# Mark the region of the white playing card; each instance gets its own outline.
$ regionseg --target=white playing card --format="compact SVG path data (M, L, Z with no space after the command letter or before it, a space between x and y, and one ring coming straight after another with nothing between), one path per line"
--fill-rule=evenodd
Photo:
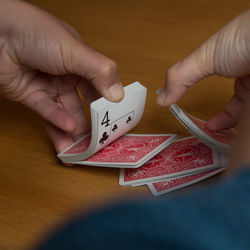
M85 143L83 147L79 147L79 141L85 137L86 135L75 143L70 146L57 155L62 161L67 163L78 162L86 159L112 142L121 136L134 127L140 120L142 116L144 109L146 99L146 95L147 89L138 82L136 82L129 85L124 88L125 95L122 101L118 103L114 103L109 101L102 97L91 104L90 108L91 114L91 125L92 127L91 140L89 140L89 146Z

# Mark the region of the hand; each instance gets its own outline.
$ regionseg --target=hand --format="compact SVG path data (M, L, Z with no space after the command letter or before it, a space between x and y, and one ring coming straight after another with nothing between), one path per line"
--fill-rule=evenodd
M167 106L179 100L184 94L188 88L202 79L212 75L218 75L226 77L235 77L235 91L234 95L226 105L223 111L217 114L208 121L206 125L208 129L213 130L227 129L235 125L237 122L241 113L242 107L250 91L250 30L250 9L234 19L213 35L203 44L190 55L188 57L174 65L169 69L166 78L165 89L157 98L157 103L161 106Z
M115 102L120 101L123 97L123 89L118 76L116 64L110 59L94 51L83 43L80 37L74 29L62 21L56 18L48 13L25 2L16 0L0 0L0 90L4 92L7 97L13 100L18 101L37 112L44 119L48 132L51 137L58 153L89 130L89 127L83 112L81 101L77 93L76 88L78 88L84 97L85 101L89 103L101 96Z

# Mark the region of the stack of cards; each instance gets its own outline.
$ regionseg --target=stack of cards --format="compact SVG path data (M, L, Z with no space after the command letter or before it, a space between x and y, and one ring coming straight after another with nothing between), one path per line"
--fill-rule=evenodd
M214 132L209 130L205 127L206 121L201 120L195 117L180 109L176 104L171 104L169 108L178 120L194 135L198 138L205 144L210 147L220 152L227 153L229 153L232 143L233 138L236 134L234 130L232 129L223 130Z
M160 195L192 184L205 179L222 171L226 167L227 153L230 148L234 131L230 130L224 131L220 133L213 133L205 128L205 122L188 114L180 109L177 105L171 105L170 108L179 121L193 133L196 137L190 137L178 140L177 135L173 134L125 134L130 130L139 122L143 114L146 98L147 89L138 82L135 82L124 88L125 95L122 101L118 103L113 103L103 98L101 98L91 104L90 108L91 114L91 125L92 129L91 134L87 134L63 151L58 156L63 162L81 165L120 168L119 184L123 186L128 185L148 185L153 195Z
M205 126L206 122L195 117L180 109L176 104L172 104L169 108L175 116L195 137L190 137L175 141L139 169L124 169L120 171L120 175L119 184L136 186L141 185L148 185L149 188L154 196L161 195L195 183L208 178L223 171L227 164L228 153L229 153L235 133L234 129L230 129L217 132L209 131Z
M135 186L147 184L154 195L160 195L192 184L205 179L224 170L227 159L227 155L216 151L204 144L195 137L187 137L189 138L180 139L173 142L153 158L141 167L137 169L133 169L129 168L120 170L119 184L123 186L130 185Z
M81 165L121 168L138 168L157 154L162 150L167 147L170 143L176 139L176 135L171 134L149 135L145 135L125 134L139 122L143 114L146 98L146 88L138 82L136 82L129 85L124 88L125 95L122 101L118 103L114 103L102 98L98 99L90 105L92 133L84 136L60 153L57 155L61 160L66 163Z
M132 129L140 120L144 111L147 89L138 82L136 82L129 85L124 88L125 95L122 101L118 103L114 103L107 100L103 97L91 103L90 109L91 117L91 135L86 135L74 144L67 148L57 156L63 161L63 162L77 164L93 155Z
M80 165L98 166L102 167L125 168L138 168L165 148L173 141L174 141L177 135L171 134L157 135L130 134L125 134L107 146L91 156L88 159L72 163ZM87 135L75 143L67 149L64 153L65 155L75 153L84 152L88 147L90 140L90 135Z

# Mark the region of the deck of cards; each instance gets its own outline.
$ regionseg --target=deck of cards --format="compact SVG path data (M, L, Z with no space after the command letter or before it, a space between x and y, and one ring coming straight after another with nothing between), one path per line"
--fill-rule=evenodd
M232 144L232 140L234 136L236 133L233 129L230 129L213 132L209 130L205 127L206 121L200 119L191 115L184 111L179 108L176 104L171 104L169 108L175 116L189 131L203 142L203 143L216 150L223 153L229 153Z
M91 133L85 135L73 144L57 155L63 162L81 165L120 168L119 184L122 186L133 185L131 186L147 185L155 197L166 193L195 183L210 177L224 170L227 162L227 154L229 151L233 136L236 133L232 130L215 133L207 130L204 126L205 122L194 117L183 111L175 104L171 105L170 108L178 120L193 133L194 136L182 139L178 139L177 135L173 134L127 134L127 132L137 125L143 115L146 99L147 89L137 81L129 85L124 88L125 95L122 101L118 103L113 103L101 97L90 105L91 117L91 125L92 129Z

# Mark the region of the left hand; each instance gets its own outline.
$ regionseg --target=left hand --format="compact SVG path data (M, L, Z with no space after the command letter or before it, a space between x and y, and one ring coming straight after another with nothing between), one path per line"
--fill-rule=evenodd
M0 89L9 99L18 101L37 112L45 121L46 127L51 138L55 146L56 151L60 152L89 130L89 126L82 109L82 104L76 90L77 86L88 104L102 95L109 100L115 102L120 101L123 97L123 89L117 73L117 67L115 62L93 50L84 44L75 30L67 24L44 11L23 1L13 0L0 0Z

